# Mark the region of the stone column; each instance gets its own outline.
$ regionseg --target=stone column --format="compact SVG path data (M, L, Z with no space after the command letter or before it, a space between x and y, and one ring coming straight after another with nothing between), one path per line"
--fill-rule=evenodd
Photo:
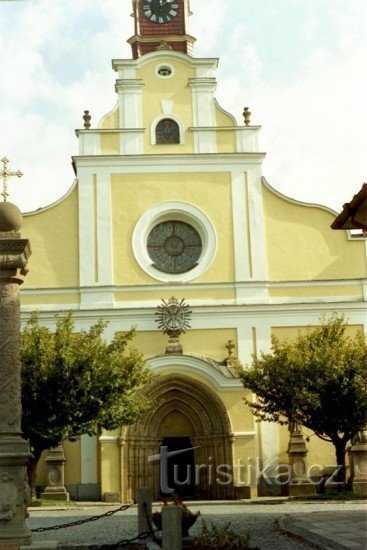
M289 496L296 496L312 494L316 493L315 485L310 482L307 477L307 456L308 452L301 430L301 426L295 423L290 423L290 439L288 451L290 470Z
M64 469L66 460L62 444L60 444L56 447L49 450L46 460L48 471L48 477L47 475L48 484L41 496L44 499L62 501L69 501L69 494L64 486L65 480Z
M363 494L367 494L367 429L361 432L360 432L353 442L353 446L350 448L349 452L351 468L351 473L353 492Z
M18 277L26 275L27 262L31 252L29 241L21 238L18 232L22 222L22 214L16 206L8 202L2 202L0 206L0 540L18 541L23 545L30 545L30 533L25 523L30 495L26 470L28 460L31 455L29 445L22 437L21 430L21 374L19 350L20 342L20 316L19 287L23 281Z

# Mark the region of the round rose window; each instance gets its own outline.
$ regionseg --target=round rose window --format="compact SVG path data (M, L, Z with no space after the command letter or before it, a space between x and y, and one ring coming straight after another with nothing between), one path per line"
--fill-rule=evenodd
M167 221L156 225L151 231L148 237L147 244L148 252L154 266L162 272L176 274L188 272L196 266L201 255L202 251L202 241L200 236L196 229L187 223L180 221Z

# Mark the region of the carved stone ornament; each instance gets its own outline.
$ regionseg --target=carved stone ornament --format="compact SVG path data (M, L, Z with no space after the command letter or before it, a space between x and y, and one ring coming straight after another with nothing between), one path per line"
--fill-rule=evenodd
M5 473L0 476L0 521L11 521L16 514L18 502L18 491L16 486L14 482L15 477Z
M16 282L0 285L0 341L4 343L0 348L0 432L20 432L21 416L21 385L20 370L19 347L19 333L20 329L19 314L19 286Z
M167 302L162 298L162 304L158 306L158 310L156 313L158 328L170 337L169 344L166 350L166 354L182 354L182 347L179 342L179 337L181 334L186 332L186 329L190 328L190 316L191 314L190 307L183 298L180 302L174 296Z
M30 545L31 535L25 521L30 494L26 473L26 468L30 455L29 444L21 437L21 406L20 317L19 288L23 281L20 276L27 274L27 263L31 252L29 241L21 238L18 232L21 226L22 216L18 207L8 202L1 202L0 207L0 364L0 540L13 540L24 546Z
M172 49L172 47L165 41L161 41L161 43L157 46L156 46L155 50L158 51L171 51Z

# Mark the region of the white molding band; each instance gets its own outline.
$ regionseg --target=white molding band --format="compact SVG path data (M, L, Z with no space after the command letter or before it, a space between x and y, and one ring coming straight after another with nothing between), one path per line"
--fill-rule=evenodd
M94 484L98 482L98 469L97 446L98 442L96 436L82 435L81 438L80 462L81 468L81 484Z
M232 171L231 176L232 209L234 244L235 274L235 281L245 281L250 279L250 273L248 247L247 236L247 216L246 205L245 182L245 174L241 171Z
M97 235L98 257L98 284L107 286L113 284L113 266L112 237L111 195L111 184L109 176L104 178L98 178L97 183Z
M185 374L192 374L205 379L211 383L216 389L221 390L229 389L245 393L245 390L240 380L236 379L227 379L217 371L214 367L210 367L209 363L196 357L183 355L179 356L166 355L149 359L147 364L153 372L161 374L169 373L173 371Z
M168 201L154 206L145 212L136 225L133 233L132 244L133 252L136 260L142 269L149 275L155 279L164 282L178 282L182 283L195 279L208 269L212 262L216 253L217 247L217 240L215 231L213 225L210 220L204 212L195 206L181 201ZM202 241L202 252L198 261L198 265L186 273L175 274L165 273L155 268L149 255L147 249L147 240L150 232L157 224L172 220L183 221L193 226L198 232Z

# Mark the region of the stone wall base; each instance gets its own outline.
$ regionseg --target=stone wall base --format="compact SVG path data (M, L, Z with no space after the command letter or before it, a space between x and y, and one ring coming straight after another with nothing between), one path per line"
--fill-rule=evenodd
M353 492L358 494L367 495L367 480L365 481L358 482L358 481L352 483Z
M315 495L316 493L316 486L311 483L300 483L298 484L290 484L289 487L289 496L297 496Z

